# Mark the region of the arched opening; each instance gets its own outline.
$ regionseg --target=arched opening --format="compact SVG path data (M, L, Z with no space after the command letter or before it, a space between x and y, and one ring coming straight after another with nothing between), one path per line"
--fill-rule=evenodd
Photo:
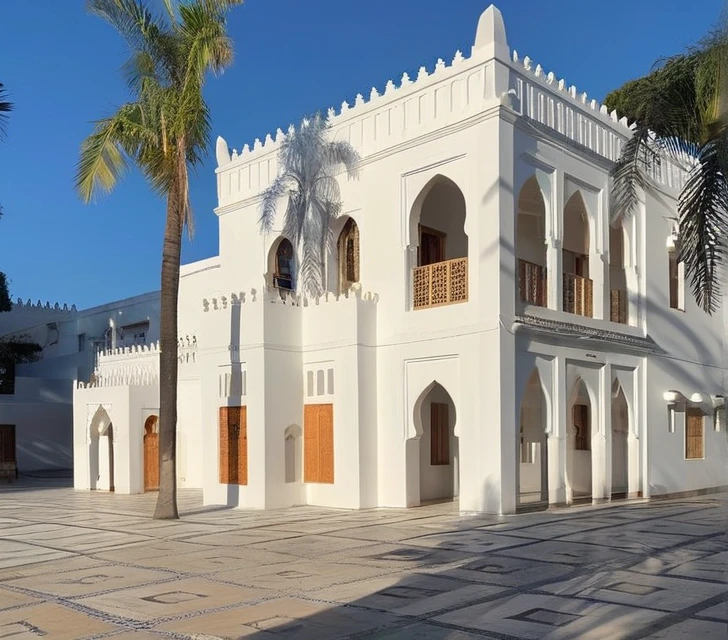
M360 239L359 230L357 225L353 218L348 218L338 238L337 245L339 288L339 292L345 292L354 284L360 282Z
M114 491L114 442L113 425L107 412L103 407L99 406L92 419L89 429L90 442L89 449L89 456L90 490Z
M291 425L284 431L284 451L285 473L285 483L291 483L300 482L302 479L302 430L299 425Z
M272 286L284 291L295 291L297 274L295 252L292 244L286 237L281 237L272 245L269 255L269 262L268 266L270 275L269 279Z
M572 502L592 499L592 407L590 397L583 380L579 379L576 383L572 394L567 417L567 485L570 490Z
M545 222L545 203L536 176L531 176L520 190L517 206L515 254L517 259L518 297L522 302L544 307L548 305L547 280L547 256Z
M416 199L411 213L410 226L410 236L417 241L417 265L413 273L413 307L417 309L468 301L468 239L465 229L466 210L465 199L461 191L453 181L443 176L435 176Z
M628 449L629 419L629 409L624 392L619 382L615 380L612 397L611 418L611 463L612 479L611 494L612 498L626 498L629 490L629 453Z
M548 504L548 477L547 424L548 418L546 400L542 387L538 370L534 369L526 384L525 392L522 399L519 413L518 466L518 477L517 506L522 509L531 508L547 508Z
M563 310L567 312L589 317L593 317L593 284L590 278L589 261L590 239L588 217L588 212L581 193L577 191L569 199L564 209L563 228Z
M144 491L154 491L159 489L159 458L158 425L158 416L154 415L150 415L146 420L144 426L143 444L144 454Z
M444 387L435 382L426 389L415 404L415 423L419 437L418 441L419 477L419 504L430 501L454 499L459 493L459 467L460 461L457 438L454 432L457 417L454 402Z
M610 314L610 321L624 324L628 324L628 309L627 286L625 267L625 236L623 226L610 227L609 234Z

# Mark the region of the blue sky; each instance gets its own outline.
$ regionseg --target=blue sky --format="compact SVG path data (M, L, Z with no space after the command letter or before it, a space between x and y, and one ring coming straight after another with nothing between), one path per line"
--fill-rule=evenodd
M0 268L10 278L12 299L19 297L74 303L81 308L158 289L165 203L150 193L141 177L131 172L115 192L96 204L84 206L71 188L80 141L91 131L91 121L108 114L127 97L118 71L127 54L122 41L106 23L85 13L83 0L1 0L0 11L1 30L0 77L17 106L10 120L8 140L0 146L0 200L6 213L0 220ZM390 78L397 83L405 70L413 76L423 63L431 70L439 56L449 62L457 48L468 54L480 13L489 5L488 0L250 0L232 13L228 24L236 47L236 64L222 76L209 82L206 94L213 116L213 130L237 148L300 119L300 115L353 99L358 92L367 95L373 85L381 90ZM705 34L718 18L723 0L611 0L604 2L577 0L499 0L510 46L598 100L627 80L645 74L659 57L679 52ZM215 255L218 250L214 153L190 184L197 225L196 238L183 246L183 263Z

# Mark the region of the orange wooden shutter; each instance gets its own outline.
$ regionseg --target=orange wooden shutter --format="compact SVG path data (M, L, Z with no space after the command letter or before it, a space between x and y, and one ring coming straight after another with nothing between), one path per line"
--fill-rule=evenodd
M319 482L334 484L334 463L333 404L326 405L319 405L318 421L319 449Z
M325 405L305 405L304 410L304 482L315 483L334 483L333 404Z
M229 453L228 430L228 407L220 407L219 414L219 434L220 438L219 453L219 466L220 484L229 484Z
M685 433L686 441L685 450L686 452L685 457L688 459L700 459L704 458L703 427L704 418L701 409L689 408L687 412L686 429Z
M238 407L238 425L239 429L238 448L238 484L243 485L248 485L248 470L247 447L247 407Z
M319 482L319 476L318 451L319 447L319 425L318 416L319 410L318 405L304 405L304 482Z

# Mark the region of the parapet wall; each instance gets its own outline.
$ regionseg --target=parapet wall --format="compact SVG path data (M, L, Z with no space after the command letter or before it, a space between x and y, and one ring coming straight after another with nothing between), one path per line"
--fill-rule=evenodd
M12 305L11 311L5 312L0 312L0 335L23 332L25 330L30 330L49 323L72 320L78 315L75 305L70 306L63 304L37 301L33 304L29 298L25 303L19 298Z

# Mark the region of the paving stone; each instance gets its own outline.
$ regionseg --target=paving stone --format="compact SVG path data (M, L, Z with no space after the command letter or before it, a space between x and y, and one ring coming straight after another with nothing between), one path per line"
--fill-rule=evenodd
M40 637L52 638L56 640L78 640L110 631L118 627L111 624L59 605L50 603L44 603L23 608L6 611L0 611L0 639L25 640L36 640Z

